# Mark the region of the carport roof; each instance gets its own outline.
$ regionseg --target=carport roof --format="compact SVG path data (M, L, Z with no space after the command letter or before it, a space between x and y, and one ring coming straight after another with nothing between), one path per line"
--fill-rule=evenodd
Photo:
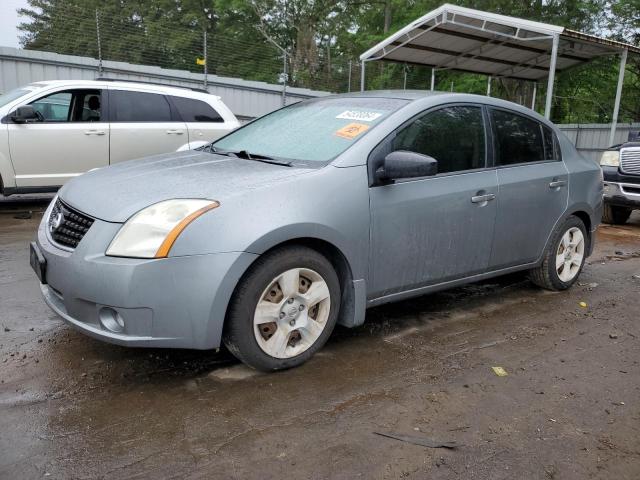
M564 70L601 56L620 53L626 50L640 54L639 47L570 30L563 27L451 5L445 4L411 23L359 56L362 61L382 60L429 66L438 69L449 69L483 74L491 76L536 81L547 77L552 64L552 49L554 37L558 37L556 70Z

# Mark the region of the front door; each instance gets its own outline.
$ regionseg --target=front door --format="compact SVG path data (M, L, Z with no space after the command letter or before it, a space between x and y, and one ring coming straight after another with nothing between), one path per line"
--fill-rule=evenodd
M486 152L487 136L481 107L473 105L455 105L428 112L416 118L403 127L389 140L392 144L386 151L407 150L428 155L438 160L438 172L436 176L405 180L386 185L373 185L370 189L371 231L369 297L375 298L468 276L485 271L490 258L496 212L497 179L495 170L486 168L487 156ZM371 162L382 161L372 156Z
M102 116L102 91L93 89L70 89L47 94L30 103L39 114L41 120L30 123L9 123L8 128L10 153L16 176L16 187L49 187L60 186L73 177L92 169L108 165L109 145L109 125Z
M494 131L495 145L495 161L498 175L499 193L494 245L490 263L491 269L499 269L533 262L539 258L552 231L555 224L567 208L568 196L568 172L563 161L555 135L550 128L531 118L505 110L491 109L490 114Z

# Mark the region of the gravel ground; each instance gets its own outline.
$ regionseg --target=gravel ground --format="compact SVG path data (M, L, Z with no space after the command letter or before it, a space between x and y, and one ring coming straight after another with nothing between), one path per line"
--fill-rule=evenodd
M131 349L100 343L70 329L49 310L40 297L37 281L29 266L27 247L47 201L27 197L0 201L0 478L260 478L315 478L640 479L640 277L640 211L624 227L600 227L596 252L589 260L579 284L566 293L550 293L532 286L523 275L515 275L369 310L365 326L352 330L338 328L325 348L302 368L275 374L259 374L244 367L224 352ZM376 432L458 444L455 449L431 448L374 434ZM502 366L508 375L500 377L491 368Z

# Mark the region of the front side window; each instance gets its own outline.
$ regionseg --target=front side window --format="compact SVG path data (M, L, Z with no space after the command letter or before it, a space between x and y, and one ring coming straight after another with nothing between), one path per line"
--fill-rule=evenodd
M73 90L58 92L40 98L30 103L36 111L40 113L42 117L42 121L49 122L97 122L101 121L101 91L90 89L75 89Z
M407 126L398 132L393 141L392 151L403 150L411 151L432 157L438 161L438 173L447 173L481 168L485 167L485 133L483 117L481 107L471 106L451 106L427 113L413 121Z
M188 98L173 96L171 96L171 100L178 111L179 114L183 121L188 123L199 122L214 122L216 123L223 122L223 120L219 113L212 107L204 101Z
M554 156L553 151L553 141L546 145L546 154L542 127L539 122L521 115L501 110L491 109L491 119L494 127L496 154L496 165L501 166L542 161Z
M70 121L71 117L70 115L72 95L70 92L58 92L39 99L30 104L35 110L41 114L43 121L52 122L65 122Z
M243 150L253 154L257 154L294 161L313 162L326 162L335 158L368 133L393 112L406 105L408 100L373 97L339 97L337 98L321 99L298 103L269 114L231 133L213 144L213 148L218 150L235 151Z
M164 95L149 93L132 91L110 90L110 98L112 121L119 122L171 122L172 120L170 105Z

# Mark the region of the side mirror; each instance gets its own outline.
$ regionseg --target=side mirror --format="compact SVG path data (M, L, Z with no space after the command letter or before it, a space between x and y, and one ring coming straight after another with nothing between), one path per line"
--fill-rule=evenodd
M432 176L437 174L437 160L429 156L413 152L400 150L389 153L385 158L383 165L378 168L376 172L376 176L379 181L386 182L396 179Z
M25 105L17 108L10 116L11 120L16 123L26 123L38 121L41 119L38 113L31 105Z

